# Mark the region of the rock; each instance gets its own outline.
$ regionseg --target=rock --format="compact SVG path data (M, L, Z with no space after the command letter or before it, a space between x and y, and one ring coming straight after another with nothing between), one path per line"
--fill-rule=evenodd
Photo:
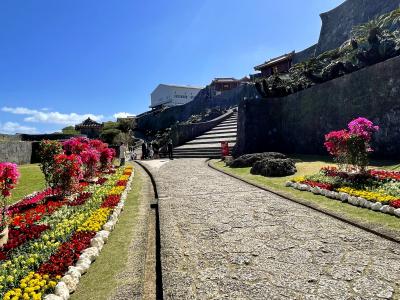
M107 231L112 231L114 226L111 222L107 222L107 223L103 225L103 229Z
M276 158L265 158L265 159L255 162L253 166L250 171L250 173L256 175L260 175L268 177L280 177L292 175L296 173L297 171L295 166L295 162L291 159L285 158L286 159Z
M366 204L366 200L360 197L358 199L358 203L360 207L365 207Z
M374 203L370 201L366 200L365 201L364 207L370 209L371 209L371 208Z
M104 242L107 242L110 232L105 230L101 230L103 231L99 231L95 236L96 238L99 237L102 239L103 239Z
M53 294L49 294L47 295L42 299L47 300L62 300L65 299L57 295Z
M79 279L70 275L65 275L65 276L61 278L61 282L64 282L69 291L69 293L71 293L75 291L77 286L79 282Z
M81 272L79 273L83 274L90 268L91 262L88 258L82 257L83 258L79 258L78 263L77 261L76 268Z
M312 187L310 191L312 192L312 193L317 195L321 193L321 189L318 187L313 187L313 189Z
M388 211L387 213L393 215L394 215L394 212L395 208L391 206L389 206Z
M372 210L376 211L380 211L380 210L382 206L382 204L378 202L374 203L371 207Z
M355 206L358 206L360 202L358 198L356 197L351 197L351 199L349 199L349 203Z
M73 266L69 266L66 275L70 275L71 276L79 279L81 277L81 273L80 269L76 268L78 267Z
M55 294L60 297L64 300L66 300L70 298L70 295L69 290L65 282L61 281L56 285L55 290Z
M326 196L327 196L327 193L329 193L329 190L323 189L321 189L321 195Z
M285 187L292 187L293 183L294 182L288 181L285 183Z
M252 167L258 161L260 161L264 159L284 159L288 158L283 154L274 152L263 152L265 153L260 153L246 154L239 157L232 161L229 165L229 167L233 168L237 168Z
M394 210L394 215L397 215L395 216L400 217L400 208Z
M90 245L91 243L91 247L95 247L100 250L101 250L104 245L104 242L100 237L96 238L96 237L92 239Z
M387 205L383 205L380 209L381 212L384 213L388 213L389 211L389 207L391 206Z
M86 257L92 262L98 257L99 253L99 249L96 247L91 247L86 249L82 252L81 257ZM102 239L100 237L98 238L93 238L96 239L101 240L103 242L102 245L104 245L104 243ZM93 242L93 239L92 240Z
M340 197L340 200L343 202L347 202L349 197L349 195L345 193L339 193Z

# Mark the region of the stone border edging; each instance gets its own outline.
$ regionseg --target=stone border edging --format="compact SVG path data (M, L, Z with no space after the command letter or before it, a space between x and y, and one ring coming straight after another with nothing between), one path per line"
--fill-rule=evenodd
M355 206L372 210L378 212L390 215L394 215L400 218L400 208L397 209L389 205L383 205L380 201L373 202L363 198L350 195L350 194L342 192L338 192L317 187L313 187L307 184L304 184L291 181L287 181L285 185L287 187L291 187L300 191L310 192L316 195L321 195L327 198L340 201L343 203L347 203Z
M91 239L90 246L84 250L82 252L77 262L73 266L69 266L67 271L57 284L54 291L54 294L48 294L42 299L47 300L67 300L70 298L70 294L75 291L79 283L81 276L85 274L99 255L111 232L112 232L119 220L119 216L124 207L127 196L131 190L131 186L134 176L136 170L132 169L132 173L122 194L121 193L121 198L117 206L113 209L113 213L109 217L107 222L103 225L103 229L97 232L95 236Z
M388 230L383 229L378 227L376 228L349 218L343 216L338 213L332 212L325 209L319 207L315 204L300 200L294 197L290 196L284 194L270 189L262 185L252 182L237 175L229 173L217 167L212 165L211 159L207 159L206 163L209 167L224 174L241 181L258 188L276 195L281 197L285 199L299 204L303 206L307 207L324 214L361 229L393 242L400 243L400 237Z

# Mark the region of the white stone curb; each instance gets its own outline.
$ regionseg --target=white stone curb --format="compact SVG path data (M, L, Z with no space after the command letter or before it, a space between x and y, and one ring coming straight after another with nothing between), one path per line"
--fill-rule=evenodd
M99 255L104 245L107 241L111 231L113 230L118 221L118 218L124 207L125 201L130 190L131 190L131 186L134 176L134 169L132 169L132 173L127 182L126 188L121 195L121 199L117 206L114 209L107 223L103 225L103 230L99 231L91 240L90 247L85 249L80 256L75 266L69 266L68 270L55 287L55 293L46 295L43 299L46 300L66 300L70 298L70 294L75 291L79 283L80 278L89 269L91 264Z
M396 209L389 205L384 205L379 202L372 202L360 197L355 197L343 192L338 193L338 192L331 191L317 187L311 187L311 186L290 181L287 181L285 184L286 187L291 187L298 190L303 191L311 192L317 195L322 195L326 197L340 201L344 203L348 203L352 205L364 208L371 209L371 210L400 217L400 208Z

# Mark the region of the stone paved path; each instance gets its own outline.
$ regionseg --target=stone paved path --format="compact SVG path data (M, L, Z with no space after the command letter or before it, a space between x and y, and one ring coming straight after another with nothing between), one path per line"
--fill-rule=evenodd
M317 212L246 184L209 168L201 159L182 159L166 163L153 169L160 195L160 212L164 298L169 299L398 299L400 278L400 246L396 244Z

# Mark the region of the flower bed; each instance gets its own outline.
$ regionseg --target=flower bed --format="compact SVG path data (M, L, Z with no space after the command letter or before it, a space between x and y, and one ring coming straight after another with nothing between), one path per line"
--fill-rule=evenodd
M114 227L122 209L133 178L133 171L131 166L101 175L107 180L83 186L84 190L73 199L60 201L44 201L46 192L39 193L27 198L9 208L12 222L10 241L0 250L0 295L5 299L68 299L69 293L75 290L81 275L86 272L92 262L98 255L108 237L109 233ZM121 185L122 181L126 185Z
M296 178L292 181L287 182L286 186L295 188L302 191L306 191L325 196L331 199L339 200L349 204L400 217L400 172L387 171L383 170L369 170L365 173L353 173L343 172L333 167L327 167L321 169L320 173L313 175Z

